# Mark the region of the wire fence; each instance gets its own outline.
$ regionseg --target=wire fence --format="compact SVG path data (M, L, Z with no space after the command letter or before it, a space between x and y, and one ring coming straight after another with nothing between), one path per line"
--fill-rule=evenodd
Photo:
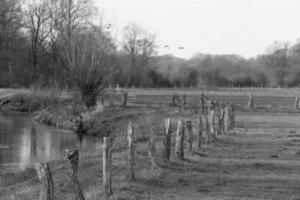
M157 132L157 129L164 134L165 125L163 119L168 118L168 116L163 115L159 116L162 113L165 113L165 110L161 109L156 110L150 110L152 111L147 110L135 112L128 113L111 117L100 121L99 123L103 123L115 120L122 118L128 118L128 116L134 116L136 127L140 132L144 129L150 130L150 133ZM25 181L8 187L1 191L3 193L10 192L14 189L25 187L25 186L35 188L34 190L38 190L40 186L38 181L38 177L35 176ZM74 160L79 158L75 157L71 159L65 159L60 163L51 168L51 172L53 177L58 176L62 173L61 170L74 161ZM54 196L63 195L67 192L65 191L73 180L71 176L64 180L63 179L63 184L54 183L55 187L55 191ZM192 121L195 125L199 123L199 114L190 113L183 116L172 117L172 122L183 119ZM99 156L102 149L96 149L89 154L100 153L96 155ZM127 135L123 135L122 139L124 144L126 145L126 139ZM85 168L80 170L86 170L86 173L90 168ZM155 116L153 120L152 115L153 114L157 115L160 117ZM102 142L102 140L97 137L97 141L98 140ZM148 141L151 139L149 137Z

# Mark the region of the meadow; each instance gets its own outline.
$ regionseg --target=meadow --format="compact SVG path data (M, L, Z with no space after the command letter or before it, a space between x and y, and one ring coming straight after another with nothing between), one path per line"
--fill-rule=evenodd
M111 120L106 121L109 127L113 127L112 132L114 137L113 154L113 178L112 182L113 190L113 196L109 199L223 199L276 199L280 200L285 199L293 200L300 199L300 112L294 108L295 97L300 95L300 89L220 89L216 90L184 89L169 90L163 89L129 89L129 103L126 108L118 107L109 107L95 114L95 118L110 115ZM202 92L210 99L215 100L230 101L234 103L236 112L234 129L227 133L219 136L213 143L203 145L200 152L196 147L199 113L194 105L198 101ZM40 185L33 167L21 172L0 173L0 199L38 199ZM102 151L98 150L85 157L80 157L79 166L79 180L86 199L92 200L104 198L102 183ZM174 153L174 146L178 120L193 120L194 148L192 153L186 153L184 161L176 160ZM72 186L68 181L70 174L70 167L62 164L66 161L52 161L49 168L53 169L53 177L55 185L55 199L70 199L73 191ZM127 167L127 127L129 118L134 120L135 134L135 165L136 181L127 181L126 177ZM162 162L162 142L165 118L171 118L172 137L171 160L167 162ZM151 168L147 150L148 142L154 131L156 135L155 158L157 164L156 168ZM186 94L189 103L186 109L170 106L172 94ZM247 107L248 96L251 92L254 97L254 109L249 111Z

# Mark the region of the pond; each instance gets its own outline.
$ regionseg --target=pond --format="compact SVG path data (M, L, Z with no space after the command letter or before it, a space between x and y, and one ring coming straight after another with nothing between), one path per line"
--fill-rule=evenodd
M79 148L81 156L85 156L94 151L101 149L101 140L89 137L83 137L82 141L79 141L77 135L70 131L64 131L51 128L33 122L27 121L22 117L17 115L9 115L9 116L0 114L0 169L11 170L23 170L37 162L42 162L54 160L59 160L64 158L65 149Z

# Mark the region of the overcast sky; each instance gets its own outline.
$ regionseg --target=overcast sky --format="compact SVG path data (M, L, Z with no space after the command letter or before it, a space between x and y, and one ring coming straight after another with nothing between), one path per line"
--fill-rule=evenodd
M267 47L275 41L286 41L295 42L300 36L300 0L94 0L99 8L104 11L105 20L113 25L116 31L121 31L123 26L130 22L136 22L140 24L149 31L156 34L158 43L162 47L159 51L160 54L168 53L187 58L197 53L226 54L239 54L248 58L253 57L266 51ZM163 45L170 45L170 50L164 49ZM183 46L185 50L178 50L178 46Z

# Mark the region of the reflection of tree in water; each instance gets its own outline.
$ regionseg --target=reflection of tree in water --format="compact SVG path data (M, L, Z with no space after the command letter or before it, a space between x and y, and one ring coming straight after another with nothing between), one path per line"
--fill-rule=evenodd
M31 125L31 154L32 158L36 159L35 158L37 157L37 149L36 136L37 138L36 133L36 127L33 125ZM33 160L32 160L33 163L35 161Z
M70 131L62 131L48 128L35 123L26 123L22 120L10 118L11 121L7 124L1 121L1 115L0 118L0 144L11 148L6 148L0 149L0 164L9 164L10 169L12 163L17 164L17 167L23 169L37 162L41 162L64 158L65 150L68 149L79 148L81 155L95 150L101 148L101 142L94 138L86 137L81 137L77 138L76 134Z

